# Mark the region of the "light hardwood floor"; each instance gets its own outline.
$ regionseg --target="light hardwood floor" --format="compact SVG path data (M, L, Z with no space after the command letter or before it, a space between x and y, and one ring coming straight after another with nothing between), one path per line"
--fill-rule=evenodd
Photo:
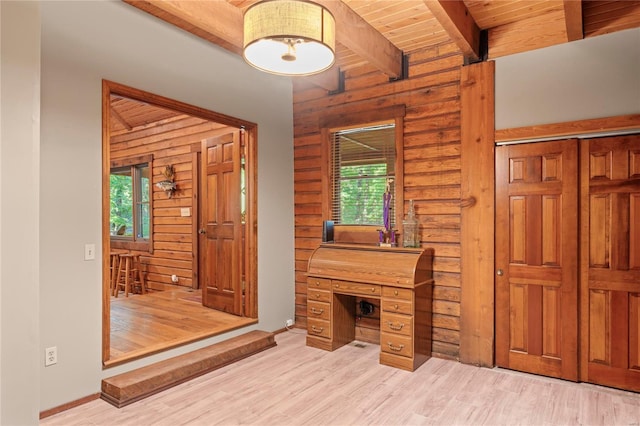
M273 425L576 425L640 425L640 395L586 384L580 384L498 369L479 368L433 357L413 373L378 364L379 346L366 343L363 349L352 343L331 353L305 346L305 332L296 329L276 336L278 346L118 410L100 399L41 420L41 425L233 425L240 424Z
M204 307L201 302L200 291L191 291L184 289L177 289L160 292L155 292L142 295L137 294L126 297L111 298L111 309L110 360L104 365L112 366L137 358L215 335L257 322L252 318L241 317Z

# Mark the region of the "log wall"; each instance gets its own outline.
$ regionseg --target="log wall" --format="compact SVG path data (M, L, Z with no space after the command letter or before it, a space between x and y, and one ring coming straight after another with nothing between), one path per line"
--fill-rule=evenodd
M178 285L188 287L194 286L194 246L194 234L197 229L197 207L194 186L197 192L198 173L197 156L201 140L219 132L223 125L187 115L183 115L126 131L113 132L111 139L111 160L126 158L149 154L153 155L152 187L153 197L153 250L151 254L144 253L140 258L144 265L148 287L155 290L163 290L172 285L171 275L175 274L179 277ZM165 179L161 173L167 165L172 165L176 174L177 190L171 198L154 184ZM190 208L190 216L181 216L181 208Z
M407 107L404 122L404 215L407 211L409 200L413 199L420 224L421 246L434 248L433 352L435 356L458 359L460 338L460 237L461 197L460 120L460 78L463 59L453 44L442 44L428 49L412 53L409 58L409 78L391 83L385 75L367 66L345 71L345 91L331 96L324 90L307 86L300 82L294 82L294 148L296 315L296 326L306 327L306 273L308 259L321 240L322 216L323 197L330 197L323 192L321 165L326 147L319 124L325 116L345 115L402 104Z

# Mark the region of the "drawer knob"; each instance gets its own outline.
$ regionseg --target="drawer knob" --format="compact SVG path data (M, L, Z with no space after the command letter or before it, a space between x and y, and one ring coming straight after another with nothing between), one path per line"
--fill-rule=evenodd
M313 326L311 327L313 332L316 333L322 333L324 328L323 327L319 327Z
M319 315L323 313L324 311L324 309L317 309L314 307L312 307L311 310L313 314Z
M403 350L404 346L403 344L398 345L400 346L395 346L390 342L388 342L388 346L390 350L398 352Z
M398 290L394 290L394 295L397 296L398 296Z
M318 293L316 293L316 298L320 298L320 294Z
M335 288L339 288L340 287L339 284L335 284L334 286Z
M404 323L398 323L398 325L396 325L393 323L389 321L387 323L389 328L393 330L400 331L404 327Z
M398 310L399 307L396 303L394 306L394 309Z
M315 282L316 286L320 286L320 282L318 281Z

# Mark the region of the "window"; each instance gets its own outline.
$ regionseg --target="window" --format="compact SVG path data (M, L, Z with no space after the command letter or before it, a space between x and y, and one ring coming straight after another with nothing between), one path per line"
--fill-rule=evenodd
M332 149L332 203L331 208L332 218L336 224L351 225L381 225L383 221L383 195L388 187L392 195L391 212L390 217L392 226L395 225L395 207L396 157L395 122L338 130L331 133Z
M152 194L151 179L151 160L144 161L140 158L112 163L110 174L110 234L113 248L119 248L143 250L149 250L152 230L151 201Z

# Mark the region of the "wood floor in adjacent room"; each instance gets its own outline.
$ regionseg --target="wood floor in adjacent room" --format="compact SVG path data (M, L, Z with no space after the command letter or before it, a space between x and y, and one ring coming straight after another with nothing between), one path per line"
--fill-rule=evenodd
M110 360L104 365L112 366L164 350L236 329L257 322L252 318L242 317L204 307L201 300L201 290L193 291L185 289L177 289L141 295L137 294L126 297L111 298Z
M215 371L118 410L100 399L41 420L41 425L235 425L242 424L267 425L510 425L638 425L640 421L640 394L584 384L580 384L498 369L479 368L433 357L413 373L378 364L379 346L368 344L363 348L351 344L332 352L306 347L304 330L295 329L275 336L278 346Z

